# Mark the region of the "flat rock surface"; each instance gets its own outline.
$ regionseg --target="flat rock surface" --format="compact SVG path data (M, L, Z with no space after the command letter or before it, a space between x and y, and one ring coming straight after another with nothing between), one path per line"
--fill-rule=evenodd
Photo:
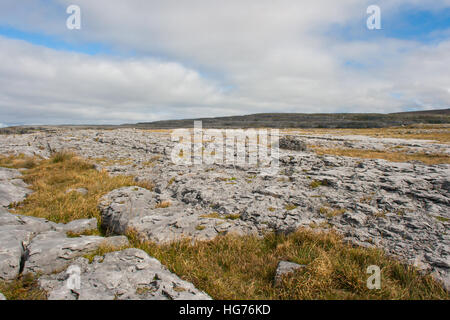
M95 251L102 245L116 247L120 247L128 245L128 239L123 236L105 238L97 236L84 236L72 238L66 237L65 233L54 231L49 231L40 234L35 237L27 247L26 260L24 265L23 274L48 274L66 269L72 260Z
M108 300L125 300L129 299L138 300L208 300L212 298L195 288L191 283L184 281L169 271L157 260L149 256L142 250L131 248L121 251L109 253L103 256L97 256L92 263L83 258L75 260L70 268L79 268L80 274L79 288L68 289L67 282L70 275L66 272L39 278L40 286L47 291L49 300L89 300L93 299Z

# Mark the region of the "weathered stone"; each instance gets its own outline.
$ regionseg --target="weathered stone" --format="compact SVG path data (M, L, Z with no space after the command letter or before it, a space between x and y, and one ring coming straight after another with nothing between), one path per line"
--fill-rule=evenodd
M4 168L0 167L0 207L8 207L12 203L21 202L31 192L23 181L19 179L21 175L20 171L13 169Z
M0 301L4 301L7 300L5 296L1 293L0 294Z
M208 300L212 298L195 288L191 283L184 281L169 271L157 260L149 256L142 250L132 248L121 251L109 253L103 256L97 256L91 264L85 258L80 258L72 262L71 269L79 268L80 282L80 288L68 289L67 282L69 276L67 272L41 277L39 281L41 287L47 291L49 300L112 300L116 299L123 300L179 300Z
M128 244L128 240L124 236L106 238L95 236L84 236L73 238L67 238L65 233L54 231L49 231L37 235L31 242L27 248L27 255L23 272L25 274L49 274L54 272L58 272L66 268L70 264L72 260L82 256L93 252L103 245L110 246L122 246Z
M77 234L79 234L95 230L97 229L97 221L96 217L91 219L85 219L75 220L68 223L60 226L61 229L66 232L71 232Z
M66 190L66 194L73 192L74 192L78 193L82 195L86 195L88 194L88 190L85 188L79 188L75 189L70 189Z
M283 276L296 271L297 270L306 267L306 265L301 265L296 263L285 261L280 261L278 264L274 280L274 284L275 286L279 286L281 284Z
M5 226L0 226L0 279L5 280L11 280L16 278L19 274L21 270L23 258L25 252L24 247L30 240L32 236L32 233L28 231L18 229L12 225L7 225Z

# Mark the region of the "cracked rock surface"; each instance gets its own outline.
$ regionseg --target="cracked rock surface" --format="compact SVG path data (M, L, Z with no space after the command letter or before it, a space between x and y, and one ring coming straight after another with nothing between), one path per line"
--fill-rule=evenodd
M75 238L68 238L65 233L54 231L49 231L40 234L35 237L27 247L26 256L26 260L24 265L23 274L48 274L60 271L68 267L69 263L74 259L93 252L103 245L115 247L120 247L128 245L128 239L124 236L110 237L106 238L97 236L83 236Z
M133 187L125 187L113 191L102 198L99 206L102 213L102 225L105 229L119 234L123 234L129 230L135 231L145 240L151 240L160 243L165 243L185 238L192 238L198 240L209 240L215 238L217 235L229 233L246 234L257 230L244 221L210 217L207 214L211 211L203 210L197 210L175 199L171 199L170 206L166 208L157 208L158 194L143 188Z
M48 274L65 268L73 259L95 251L102 245L107 245L115 247L120 247L128 244L127 238L123 236L111 237L106 238L95 236L83 236L72 238L67 237L66 232L74 229L72 227L78 225L76 220L69 225L57 224L44 219L13 214L0 207L0 279L5 280L13 280L20 274ZM95 219L95 229L97 223Z
M66 284L70 275L64 272L39 278L40 284L49 294L48 299L79 300L89 300L93 299L110 300L125 300L129 299L138 300L172 300L176 299L189 300L208 300L212 298L195 288L192 284L181 279L169 271L156 259L149 256L142 250L131 248L121 251L109 253L103 256L96 256L91 264L86 258L80 258L74 261L73 265L80 269L80 288L69 289Z

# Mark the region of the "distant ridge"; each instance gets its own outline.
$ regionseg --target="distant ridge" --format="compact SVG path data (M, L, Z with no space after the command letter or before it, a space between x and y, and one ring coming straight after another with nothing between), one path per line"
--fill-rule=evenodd
M256 127L279 128L377 128L417 124L445 124L450 123L450 109L443 109L441 110L417 111L386 114L372 113L322 113L316 114L294 113L266 113L237 116L233 116L176 120L167 120L144 123L138 123L134 125L124 125L138 128L161 129L183 128L192 127L194 120L201 120L204 128L247 128Z
M446 109L432 110L414 111L405 112L395 113L391 113L394 114L420 114L445 115L450 115L450 108Z
M440 110L416 111L386 114L372 113L325 113L315 114L293 113L266 113L237 116L232 116L175 120L167 120L152 122L145 122L134 124L112 125L39 125L33 126L29 125L0 128L0 134L21 134L37 131L47 131L51 132L58 128L81 129L95 129L99 130L106 129L130 128L149 129L161 129L192 128L194 120L201 120L203 128L322 128L380 128L398 126L404 126L418 124L450 124L450 109L444 109Z

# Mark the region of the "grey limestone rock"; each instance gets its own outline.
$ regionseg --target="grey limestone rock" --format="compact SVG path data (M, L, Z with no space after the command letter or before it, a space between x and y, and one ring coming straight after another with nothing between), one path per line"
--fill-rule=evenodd
M49 300L131 300L194 300L207 300L211 299L207 294L195 288L192 284L181 279L166 269L160 262L143 251L138 249L132 248L120 251L108 253L103 256L97 256L91 264L84 258L76 259L69 268L74 270L79 269L79 287L69 289L67 281L71 274L65 272L41 277L39 281L41 287L47 291Z
M305 265L301 265L296 263L285 261L280 261L278 264L274 280L274 285L278 287L281 283L282 279L283 276L293 272L299 269L304 268L307 266Z
M24 265L23 274L47 274L60 271L66 268L70 264L72 260L95 251L102 245L106 245L118 247L127 245L128 241L126 237L121 236L117 237L106 238L97 236L84 236L72 238L67 238L64 232L50 231L38 234L27 247L27 257Z

